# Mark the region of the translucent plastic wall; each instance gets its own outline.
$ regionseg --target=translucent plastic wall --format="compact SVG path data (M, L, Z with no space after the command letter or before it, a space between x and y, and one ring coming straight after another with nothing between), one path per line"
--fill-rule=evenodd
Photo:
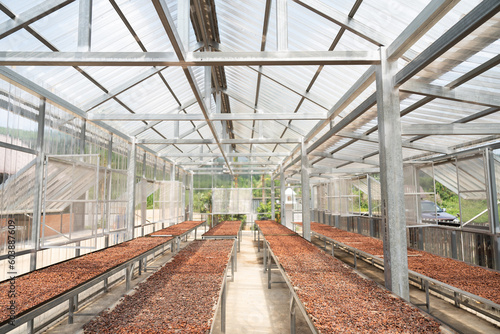
M217 221L231 219L249 222L259 219L270 219L272 208L272 183L270 175L266 174L240 174L233 177L228 174L210 174L201 172L193 175L194 199L193 207L195 219L199 219L211 221L213 219ZM275 220L281 221L280 210L280 182L278 178L274 182Z
M238 188L231 188L227 189L221 188L217 189L217 188L213 190L212 201L213 213L220 214L248 214L252 213L252 189Z
M35 179L35 152L37 144L37 132L40 102L39 98L33 96L3 81L0 81L0 142L7 144L0 146L0 255L7 253L7 235L9 219L16 223L17 251L32 248L31 231L33 212L33 195Z
M405 192L406 214L408 225L448 223L453 222L458 226L483 230L490 230L493 214L490 209L490 198L498 189L492 190L491 196L489 190L490 184L488 175L489 171L486 155L490 153L486 149L465 155L462 154L445 161L422 164L413 164L405 167ZM493 154L493 168L497 169L498 162ZM491 175L495 175L494 170ZM445 223L445 219L450 220Z
M328 182L319 184L315 186L315 194L314 209L325 212L329 214L345 216L359 215L376 216L380 216L380 210L381 196L380 183L377 175L372 176L367 175L350 178L336 178L332 179Z
M33 236L38 240L39 250L36 254L36 267L40 268L69 258L124 241L127 229L127 206L130 195L127 188L128 166L131 143L93 123L87 122L52 103L41 99L13 85L0 80L0 281L6 277L7 235L9 221L14 222L16 229L17 273L21 274L30 270L30 249L34 249L36 242ZM136 190L139 207L136 211L138 229L135 236L160 226L156 221L167 220L173 222L183 221L184 215L184 183L177 181L171 186L171 165L138 147L136 163ZM158 205L162 202L168 202L168 207L161 211ZM176 176L178 180L184 180L186 175L177 172ZM38 132L39 121L43 122L43 134ZM35 211L35 203L39 203L39 211ZM44 112L45 118L39 120ZM40 227L35 231L36 223Z
M142 236L153 232L164 227L181 222L185 220L185 184L182 182L184 178L184 174L179 172L179 168L175 168L175 174L172 174L172 165L139 148L136 155L136 172L135 211L135 229L134 236Z
M100 171L100 158L98 154L92 155L47 155L45 158L43 184L43 191L41 229L41 247L43 248L67 244L83 239L91 240L89 247L96 248L97 236L104 236L105 225L103 201L104 197L104 182L99 182L104 178Z
M404 182L405 204L405 217L408 226L423 224L437 224L438 222L437 217L439 217L439 207L433 204L437 202L435 181L434 174L434 166L431 162L430 164L414 165L409 165L404 167Z
M334 179L329 182L328 188L329 192L326 196L329 200L328 210L334 214L341 215L358 215L364 212L368 213L367 196L363 196L364 193L360 190L360 181L358 177L354 179Z

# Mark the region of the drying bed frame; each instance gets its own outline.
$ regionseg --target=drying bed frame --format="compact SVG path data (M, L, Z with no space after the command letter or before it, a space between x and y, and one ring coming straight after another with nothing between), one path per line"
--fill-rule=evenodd
M322 331L315 324L319 319L318 314L313 315L316 320L312 321L306 306L297 293L297 288L301 289L300 286L295 286L293 282L297 280L290 277L286 270L280 262L273 249L268 239L281 240L287 242L293 240L307 244L307 247L317 248L295 233L270 235L265 233L266 228L262 229L258 226L258 234L263 232L264 242L264 251L265 257L264 264L268 272L268 288L271 288L271 283L286 283L290 290L291 295L290 308L291 333L295 333L295 315L296 307L303 314L307 324L313 333L319 333ZM363 283L361 287L366 289L365 285L376 291L374 296L382 296L381 303L386 306L395 303L396 307L391 308L394 310L404 307L408 309L420 326L421 322L429 332L440 332L447 327L440 324L431 316L423 313L419 310L371 281L357 272L355 278L361 276L368 284ZM285 281L283 282L273 282L271 279L271 269L278 269ZM400 321L396 320L392 321L392 326L403 325L404 319ZM329 258L329 256L319 250L318 256L324 258ZM397 319L403 315L396 313L394 315ZM321 327L329 324L324 321L322 325L318 322ZM328 265L325 270L332 269ZM346 268L343 264L339 267ZM346 269L341 269L342 273ZM384 323L379 326L385 326ZM330 332L327 328L326 332Z
M73 323L73 317L79 315L75 313L80 303L87 301L99 293L108 291L110 283L109 278L123 270L125 270L126 290L129 291L135 263L138 262L139 272L140 276L143 264L147 262L147 257L153 255L153 259L159 251L163 254L167 246L172 244L176 239L163 237L164 241L146 251L115 266L108 269L102 273L79 284L59 294L55 295L16 315L15 326L9 324L9 319L3 321L0 325L0 334L3 334L15 329L28 322L28 333L33 333L37 331L34 325L34 319L44 313L65 302L68 302L68 310L53 317L48 321L37 327L42 328L68 314L68 323ZM53 269L74 260L83 258L88 255L100 253L105 256L106 252L113 248L124 244L122 243L101 250L96 252L90 253L37 270L18 277L27 277L31 274L39 272L49 268ZM103 282L103 288L98 290L82 301L77 300L79 294ZM131 241L143 239L148 237L143 237L131 240ZM112 285L123 278L121 278L111 283ZM144 272L147 268L144 264ZM8 281L3 283L9 284Z
M241 221L223 221L207 231L202 236L203 239L229 239L236 238L238 241L238 245L237 250L239 253L241 246L241 237L242 239L241 226L242 225ZM237 228L234 227L238 224Z
M84 326L85 333L113 333L118 330L122 333L135 333L138 327L145 330L149 333L176 333L180 330L184 333L199 333L214 332L217 309L221 308L221 331L225 333L226 309L227 277L234 281L234 264L236 240L196 240L181 251L175 257L139 286L111 311L106 311ZM209 285L221 274L221 285ZM232 275L228 276L229 267L231 267ZM212 256L207 258L207 253Z
M431 292L436 296L468 311L472 310L483 315L488 319L493 320L493 323L500 322L500 305L490 300L450 285L412 270L408 270L410 283L416 286L426 293L426 303L418 306L425 306L428 312L430 312L430 300L429 296ZM357 269L357 260L358 258L384 271L384 260L380 257L361 250L345 243L340 242L325 235L315 231L312 225L311 235L324 242L323 248L326 250L327 243L332 245L331 253L333 257L335 248L341 249L345 252L353 255L353 261L354 269ZM380 242L380 240L365 236L359 234L359 239L375 240ZM479 268L491 272L492 270L468 264L471 268ZM334 227L322 224L326 227L333 229ZM293 223L294 225L301 226L301 223ZM424 251L418 251L419 254ZM453 260L461 263L461 261ZM347 232L354 234L353 232Z
M179 223L149 234L148 236L155 237L175 237L175 243L176 251L179 251L180 247L180 240L184 237L186 242L189 234L194 231L194 238L196 241L197 235L197 231L201 226L205 225L205 232L207 229L208 225L206 221L186 221ZM171 246L174 247L174 245Z

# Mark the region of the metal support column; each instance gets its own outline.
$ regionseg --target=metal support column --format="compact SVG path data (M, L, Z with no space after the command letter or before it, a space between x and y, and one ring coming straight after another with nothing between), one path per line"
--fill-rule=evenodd
M111 171L112 161L113 139L113 134L110 134L108 145L107 168L105 172L106 186L107 191L104 196L105 196L105 211L106 216L105 237L105 248L109 247L109 235L111 227L111 204L110 202L112 198L111 192L112 186L111 181L112 175Z
M173 218L172 216L172 215L174 211L174 202L177 202L172 200L174 198L175 192L174 190L176 178L176 165L172 164L171 168L170 181L171 179L170 190L170 213L171 217L170 218L170 222L174 218L172 223L177 224L178 222L177 214ZM177 210L177 208L175 208L175 213Z
M275 208L275 188L274 179L272 175L271 176L271 220L275 220L276 219Z
M284 51L288 50L288 21L287 0L277 0L276 7L276 15L277 15L276 19L277 29L277 51Z
M36 149L37 152L35 172L34 195L34 204L32 223L31 239L32 241L32 250L30 258L30 271L36 270L37 260L37 253L40 248L40 239L42 207L42 201L44 158L44 138L46 101L43 97L40 102L38 120L37 146Z
M488 149L485 153L487 165L488 194L489 199L490 217L490 228L494 239L492 244L494 248L493 251L493 266L495 270L500 270L500 232L499 207L498 199L497 194L498 190L496 182L495 167L495 159L492 150Z
M368 201L368 209L369 217L372 217L373 214L372 209L373 211L372 202L372 193L371 178L368 174L367 177L367 183Z
M310 197L309 174L309 166L307 154L307 148L303 139L301 145L301 169L302 207L302 218L303 236L306 240L311 241L310 214Z
M379 140L382 204L384 227L384 271L386 288L409 302L409 289L405 211L401 128L399 95L398 90L395 86L395 81L394 77L398 70L396 61L388 61L387 51L385 47L380 47L381 64L377 66L376 75L377 103L379 130Z
M91 41L92 19L92 4L93 0L79 0L79 11L78 34L78 45L77 50L80 52L87 52L91 51Z
M184 48L184 52L188 52L189 44L189 35L190 13L190 0L177 0L177 13L178 11L177 17L178 31L180 39Z
M130 240L134 238L135 212L135 187L136 183L135 178L136 154L136 140L137 139L133 138L131 144L128 160L127 181L127 192L128 196L127 211L127 222L126 220L127 228L127 240Z
M141 182L141 188L139 193L141 205L141 237L144 236L145 231L144 230L146 222L147 208L147 202L146 191L147 185L145 182ZM147 155L145 152L143 155L142 172L142 177L144 181L146 177L146 171Z
M285 178L283 166L284 165L280 164L280 199L281 219L281 224L286 226L285 215Z
M190 183L189 196L189 220L191 221L193 220L194 206L194 176L192 171L190 174L190 180L189 185Z

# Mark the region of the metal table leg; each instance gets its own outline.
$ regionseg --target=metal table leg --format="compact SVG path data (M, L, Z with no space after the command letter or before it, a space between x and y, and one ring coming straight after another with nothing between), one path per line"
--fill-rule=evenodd
M272 259L270 256L268 259L268 276L267 274L268 278L268 289L271 289L271 267Z
M227 283L225 279L224 282L222 294L221 307L221 332L224 333L225 333L226 321L226 297Z
M264 271L263 269L264 273L265 273L267 269L267 248L265 243L263 246L263 255Z

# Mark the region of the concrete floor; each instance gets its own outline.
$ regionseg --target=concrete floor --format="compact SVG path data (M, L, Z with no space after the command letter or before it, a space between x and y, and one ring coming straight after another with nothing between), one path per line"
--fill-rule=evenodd
M226 334L279 334L290 333L290 317L289 313L290 297L289 289L285 283L274 283L269 290L267 284L267 274L263 270L263 251L257 252L257 242L253 240L251 231L243 231L243 237L241 243L241 249L238 255L238 263L234 282L228 282L228 287L226 315ZM297 309L296 316L296 333L305 334L311 333L302 315ZM272 281L284 281L278 270L272 270ZM221 333L220 326L220 309L217 314L214 333Z

